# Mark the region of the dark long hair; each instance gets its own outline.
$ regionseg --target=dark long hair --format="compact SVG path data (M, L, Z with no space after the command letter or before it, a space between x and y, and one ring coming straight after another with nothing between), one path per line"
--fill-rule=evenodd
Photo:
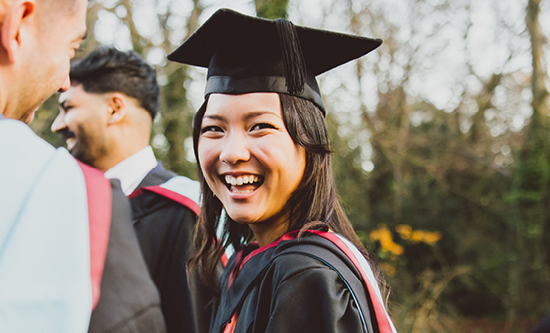
M345 237L357 247L369 262L382 289L386 289L386 284L378 266L371 257L356 235L337 198L336 188L332 172L332 160L328 134L322 111L313 103L304 99L284 94L279 94L284 124L293 141L304 148L306 152L306 165L303 177L283 209L289 212L290 222L288 231L299 230L331 230ZM222 222L220 216L223 206L221 202L213 193L206 182L201 170L198 154L198 144L202 120L206 110L207 100L195 115L193 122L193 138L195 155L199 165L199 176L201 185L202 207L194 238L197 253L190 263L191 268L198 266L207 284L215 289L215 277L219 262L225 249L231 244L237 252L253 239L253 235L248 225L236 223L228 215ZM223 222L223 236L219 241L215 232Z

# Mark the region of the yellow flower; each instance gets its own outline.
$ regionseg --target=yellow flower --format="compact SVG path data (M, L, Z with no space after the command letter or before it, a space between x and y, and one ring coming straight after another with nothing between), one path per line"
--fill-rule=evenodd
M398 256L403 254L404 252L404 248L398 244L394 243L393 242L390 246L388 243L388 248L389 252L393 254L394 255Z
M414 230L412 233L410 240L414 243L419 243L423 241L424 237L424 233L420 230Z
M436 242L440 240L442 236L440 232L427 232L424 238L424 242L428 244L433 246Z
M373 242L380 239L380 232L377 230L373 230L375 231L370 232L369 236L371 241Z
M406 240L410 240L412 242L416 244L422 242L433 246L436 242L440 240L442 236L440 232L432 232L424 230L414 230L408 225L404 224L396 225L396 230L402 239Z
M412 233L412 229L409 225L403 224L399 224L401 225L396 226L396 230L399 234L402 239L406 239L406 240L410 239Z
M383 251L389 252L394 255L400 255L404 253L403 247L393 241L392 235L385 225L380 225L379 229L375 230L370 233L370 237L371 241L379 241Z

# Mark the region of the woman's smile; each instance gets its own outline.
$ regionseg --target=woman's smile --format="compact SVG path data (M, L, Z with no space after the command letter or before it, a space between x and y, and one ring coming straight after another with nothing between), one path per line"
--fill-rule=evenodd
M222 179L224 180L228 189L229 190L234 193L251 193L257 189L258 187L262 185L263 181L263 177L261 176L249 174L247 175L232 175L226 174Z
M251 225L268 221L279 227L283 224L288 224L288 218L284 211L288 200L302 179L305 166L305 150L294 142L287 131L282 115L279 97L276 93L251 93L239 95L212 94L209 98L206 111L202 121L198 147L200 165L208 185L221 202L229 216L236 222Z

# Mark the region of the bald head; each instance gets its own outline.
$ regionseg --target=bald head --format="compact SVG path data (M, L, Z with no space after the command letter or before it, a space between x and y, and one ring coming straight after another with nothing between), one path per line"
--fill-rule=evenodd
M27 122L31 120L34 112L46 99L58 90L65 91L70 87L69 73L70 63L86 34L86 20L87 0L0 0L0 106L2 114L7 117Z
M51 28L55 26L54 21L61 18L68 17L76 14L83 2L85 2L87 7L88 0L37 0L36 4L41 20L41 24L46 28Z

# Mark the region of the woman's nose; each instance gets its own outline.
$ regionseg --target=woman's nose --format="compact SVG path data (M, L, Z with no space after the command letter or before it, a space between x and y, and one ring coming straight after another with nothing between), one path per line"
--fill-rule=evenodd
M221 146L220 160L225 163L234 165L238 163L248 161L250 158L250 153L248 140L242 135L234 133L228 136L226 140L225 139Z

